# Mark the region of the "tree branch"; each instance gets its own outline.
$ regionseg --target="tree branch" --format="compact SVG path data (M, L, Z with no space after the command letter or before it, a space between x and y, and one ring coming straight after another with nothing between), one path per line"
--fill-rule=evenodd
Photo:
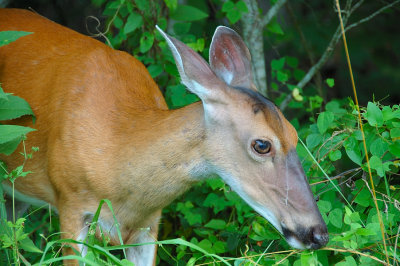
M276 4L271 7L264 17L260 17L258 4L256 0L244 0L249 11L249 12L242 15L241 19L244 39L248 46L252 59L252 68L254 77L254 81L257 88L259 92L265 96L267 96L268 90L267 86L266 63L265 65L264 47L263 30L266 25L270 22L272 18L276 16L281 7L288 1L286 0L278 0Z
M303 88L313 77L317 72L326 62L330 57L336 45L341 38L341 34L340 25L339 25L336 30L332 38L324 52L316 64L311 67L307 73L299 83L295 86L299 88ZM388 8L400 2L400 0L397 0L381 8L369 16L345 28L345 32L357 26L362 23L366 22L370 20ZM350 5L351 0L347 2L345 9L342 13L346 15L343 18L343 24L346 25L349 17L359 6L365 1L363 0L355 4L352 8ZM281 102L280 108L282 111L285 110L289 103L293 98L292 94L288 94L282 103Z
M261 23L262 27L265 27L277 14L280 9L287 1L288 0L278 0L269 10L262 19Z
M362 19L357 22L352 24L345 28L345 31L347 31L357 26L370 20L381 13L385 10L391 7L400 2L400 0L397 0L393 2L392 3L385 6L381 8L375 12L373 13L369 16Z

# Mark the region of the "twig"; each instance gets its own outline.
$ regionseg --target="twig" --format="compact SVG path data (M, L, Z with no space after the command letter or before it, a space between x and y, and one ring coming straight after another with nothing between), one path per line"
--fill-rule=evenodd
M336 248L325 247L320 250L325 250L334 251L350 253L357 254L357 255L367 257L376 261L384 265L388 265L389 266L389 264L384 261L381 260L375 257L365 253L360 252L353 250L349 250L337 248Z
M278 265L284 261L289 257L297 253L302 252L298 250L294 250L294 251L290 253L285 257L276 263L274 264L277 265Z
M326 62L330 57L333 52L334 48L338 42L340 38L340 25L336 30L330 42L322 55L316 64L312 66L302 80L297 83L296 87L300 89L304 87L313 77ZM291 93L289 93L281 104L280 107L281 111L285 110L289 103L292 99L293 97Z
M261 24L262 27L265 27L277 14L280 9L287 1L288 0L278 0L269 10L262 19Z
M338 131L334 131L331 136L332 137L330 137L321 145L317 151L316 156L317 157L319 157L321 149L336 136L342 133L347 131L347 129L345 129ZM331 150L335 148L344 141L344 140L340 142L334 146ZM323 158L323 157L318 161L319 163Z
M316 64L315 55L310 47L310 46L297 20L296 16L290 3L291 2L287 3L286 7L296 29L299 34L301 42L307 55L308 55L310 61L310 65L314 65ZM320 71L316 71L315 81L316 85L319 96L320 96L324 98L324 94L322 88L322 76Z
M300 82L297 83L296 87L300 89L304 87L314 76L318 71L326 62L330 57L336 45L341 37L340 25L339 25L324 52L316 64L311 67L307 73ZM381 8L372 14L350 25L345 28L345 32L357 26L370 20L388 8L389 8L400 2L400 0L395 1ZM345 9L342 13L347 14L343 18L343 25L347 25L347 21L350 16L356 9L360 7L364 0L358 2L351 8L348 4ZM286 97L281 104L280 108L282 111L286 109L289 103L293 97L291 93L286 96Z
M368 16L363 19L359 20L359 21L348 26L345 31L347 31L357 26L370 20L381 13L385 10L391 7L400 2L400 0L397 0L381 8L375 12Z
M356 167L358 168L354 168L341 173L333 177L331 177L331 180L335 180L343 177L347 175L348 174L352 173L352 172L361 170L361 167ZM329 180L325 180L321 181L310 184L310 186L312 186L322 183L329 182Z
M103 32L102 33L99 29L99 27L101 24L98 18L94 16L88 16L86 19L86 20L91 19L95 20L97 23L96 27L95 25L95 30L99 33L91 33L88 27L88 25L86 22L85 24L87 32L89 33L91 37L103 37L106 41L108 46L112 47L112 45L108 38L107 39L106 35L109 31L112 24L116 18L118 14L121 7L122 7L123 3L121 3L118 7L115 13L107 25L106 30Z
M296 252L301 252L301 251L291 249L293 250L285 250L273 252L265 253L264 255L265 257L272 256L278 254L282 254ZM247 258L245 259L259 257L263 255L264 254L254 254L256 255L251 255L244 257L239 257L242 258ZM207 263L197 264L196 265L196 266L205 265L213 264L216 262L205 262ZM225 261L231 261L239 259L240 258L226 258Z
M395 260L397 263L396 256L396 252L398 240L400 231L400 225L399 225L396 236L394 248L393 255L393 263L391 264L395 265Z

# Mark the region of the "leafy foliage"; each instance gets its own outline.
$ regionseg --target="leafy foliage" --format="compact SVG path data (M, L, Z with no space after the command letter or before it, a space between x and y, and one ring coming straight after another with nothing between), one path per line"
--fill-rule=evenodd
M294 100L288 103L288 112L297 114L291 123L297 128L300 140L306 142L297 146L305 172L310 179L311 187L318 200L318 206L331 234L328 248L315 251L291 251L289 246L271 225L257 214L217 177L199 185L163 210L163 217L159 235L160 241L157 262L161 264L193 264L221 261L243 265L259 264L264 265L282 264L290 265L374 265L385 260L380 227L377 212L382 214L385 237L389 248L388 255L397 261L399 257L396 247L400 217L399 207L400 189L398 180L400 155L400 105L387 106L373 100L361 108L367 152L375 186L379 210L375 208L371 185L366 175L368 171L362 133L357 121L357 110L351 99L333 100L325 104L323 95L312 84L302 88L296 86L306 74L304 66L297 57L286 55L271 60L270 95L279 106L291 94ZM92 0L93 4L104 9L110 29L106 34L109 44L115 48L127 50L144 63L161 88L170 108L178 108L197 101L197 97L189 92L180 84L175 64L165 42L154 28L156 24L207 58L211 33L220 21L226 21L238 28L241 17L249 11L244 1L187 1L183 6L175 0L154 1ZM129 265L121 253L114 255L107 246L107 239L97 242L91 239L87 244L91 251L79 261ZM293 35L278 19L273 18L264 32L273 42L282 43ZM49 263L63 259L53 257L59 250L60 241L49 241L45 240L45 248L41 242L42 257L32 255L32 261L44 260ZM335 80L329 77L323 83L323 89L335 88ZM21 244L26 235L20 229L23 222L17 221L18 240ZM15 238L2 237L3 246L12 247ZM13 112L15 117L24 110L23 105ZM216 11L210 12L209 5ZM16 171L15 177L22 173ZM97 220L92 223L95 228ZM39 241L34 239L37 246Z
M14 261L19 262L18 247L28 252L41 253L41 250L36 247L28 237L28 233L24 232L24 223L25 219L21 218L13 222L7 220L6 210L5 210L2 187L0 185L0 193L1 197L0 208L0 242L3 248L11 248L13 252ZM0 85L0 121L11 120L26 115L30 115L34 120L34 115L28 103L22 99L4 92ZM8 125L0 124L0 153L8 155L14 152L17 147L27 134L35 129L14 125ZM13 183L17 177L25 177L29 172L24 170L22 165L13 170L8 172L4 163L0 159L0 183L7 179ZM0 47L11 43L21 37L32 33L25 32L9 31L4 31L0 33ZM24 153L25 160L32 155ZM4 259L0 256L0 262Z

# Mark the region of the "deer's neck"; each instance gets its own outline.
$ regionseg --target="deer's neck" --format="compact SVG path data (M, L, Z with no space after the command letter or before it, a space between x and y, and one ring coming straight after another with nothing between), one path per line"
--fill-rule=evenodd
M181 109L170 111L158 111L152 114L153 110L144 115L145 119L135 120L130 137L131 144L121 144L124 148L122 157L125 158L118 163L122 168L117 180L122 186L118 194L120 200L126 204L127 209L131 209L138 213L151 212L164 207L188 189L202 177L209 173L204 157L203 159L205 134L203 108L199 102Z

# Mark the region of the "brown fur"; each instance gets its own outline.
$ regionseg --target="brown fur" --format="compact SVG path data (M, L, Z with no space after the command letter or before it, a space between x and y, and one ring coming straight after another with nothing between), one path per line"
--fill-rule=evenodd
M15 186L18 191L50 203L58 209L63 237L76 238L84 227L86 219L95 212L101 199L110 199L119 223L124 243L133 243L143 241L140 237L143 228L148 228L151 238L156 240L161 209L184 192L205 175L217 173L251 205L265 217L271 219L269 212L274 215L275 226L282 232L281 223L302 242L309 244L315 227L326 235L326 228L316 206L296 154L297 133L277 108L254 91L248 51L240 37L230 29L220 27L213 37L211 67L197 54L175 39L170 40L182 79L203 101L178 110L169 111L157 86L143 65L127 53L114 50L93 39L70 30L31 12L11 9L0 9L0 29L5 30L20 30L34 32L0 49L0 80L5 91L10 92L27 100L38 118L34 125L29 117L17 119L13 123L32 127L38 130L29 134L26 147L36 146L41 148L24 167L33 172L28 177L18 179ZM249 145L251 141L259 138L268 139L272 144L272 152L265 157L255 154ZM110 210L103 208L100 222L109 232L112 244L119 244ZM11 157L0 156L11 169L21 164L22 157L16 151ZM251 94L232 88L247 84ZM262 114L254 111L254 105L261 103ZM297 229L310 234L296 236ZM226 53L224 49L233 50Z

